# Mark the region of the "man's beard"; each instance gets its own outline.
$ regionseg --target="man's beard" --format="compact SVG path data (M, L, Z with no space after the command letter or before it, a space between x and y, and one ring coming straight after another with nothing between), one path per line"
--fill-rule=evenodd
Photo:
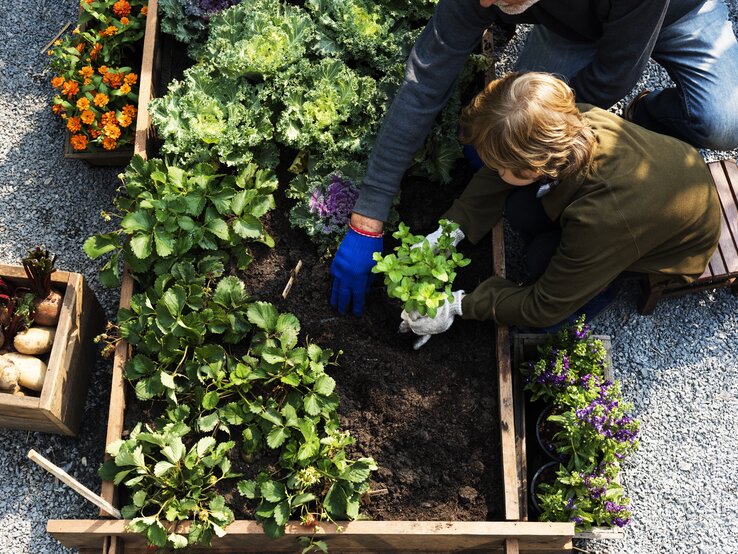
M512 15L517 15L522 13L530 7L540 0L527 0L521 4L513 5L509 5L504 2L504 0L502 0L495 5L502 11L507 14Z

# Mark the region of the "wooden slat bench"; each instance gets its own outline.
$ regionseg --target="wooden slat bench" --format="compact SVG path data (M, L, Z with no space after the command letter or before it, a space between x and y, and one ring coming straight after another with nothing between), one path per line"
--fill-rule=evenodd
M722 216L721 234L718 246L705 271L697 280L690 284L671 284L651 285L647 279L643 281L643 291L638 307L639 313L646 315L651 313L660 299L730 285L733 294L738 294L738 227L738 167L733 159L708 163L720 200Z

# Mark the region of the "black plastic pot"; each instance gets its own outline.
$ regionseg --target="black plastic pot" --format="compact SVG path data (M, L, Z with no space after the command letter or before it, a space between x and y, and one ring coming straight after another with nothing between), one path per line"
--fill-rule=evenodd
M555 427L555 424L547 421L548 417L554 413L555 408L553 405L549 405L541 411L536 421L535 430L536 439L542 451L551 459L557 462L565 462L569 456L557 453L555 446L552 441L552 436L556 433L553 431L546 433L541 430L549 430Z
M544 483L552 484L555 480L557 470L559 465L559 461L551 461L540 467L535 473L531 481L530 490L531 503L536 512L540 514L542 510L539 505L536 492L539 484Z

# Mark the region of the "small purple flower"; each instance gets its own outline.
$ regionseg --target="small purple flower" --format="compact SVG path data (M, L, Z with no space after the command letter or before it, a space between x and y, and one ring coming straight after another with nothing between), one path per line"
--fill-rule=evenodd
M579 516L574 516L569 520L575 523L577 525L581 524L583 522L583 518Z

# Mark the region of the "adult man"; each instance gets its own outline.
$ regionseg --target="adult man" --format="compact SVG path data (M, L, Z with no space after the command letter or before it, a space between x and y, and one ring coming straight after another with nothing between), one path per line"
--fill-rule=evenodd
M343 314L351 307L356 315L361 314L372 265L372 253L382 249L381 231L404 172L426 136L437 113L443 108L462 65L477 45L483 30L496 20L508 23L536 23L518 63L518 69L555 72L567 78L576 92L577 100L607 109L630 91L638 80L650 56L665 67L678 86L644 95L626 110L628 118L644 127L679 138L697 147L734 148L738 143L738 46L722 0L525 0L441 0L431 21L420 36L408 60L405 81L398 92L380 131L351 221L351 227L337 253L332 268L334 279L331 302Z

